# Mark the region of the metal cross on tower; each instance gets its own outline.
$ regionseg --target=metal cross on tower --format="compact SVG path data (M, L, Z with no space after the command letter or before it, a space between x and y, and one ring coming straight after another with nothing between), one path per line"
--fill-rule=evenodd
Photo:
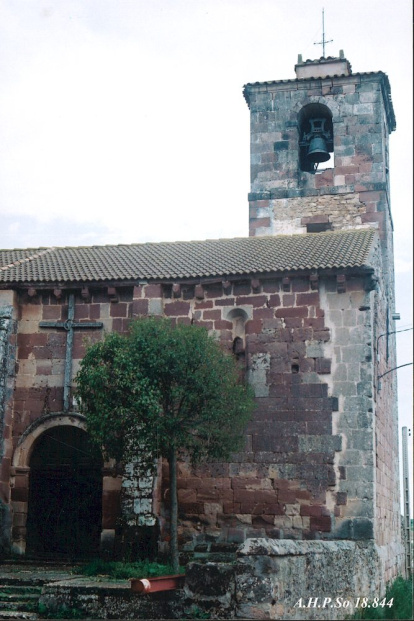
M38 325L42 328L52 328L63 329L67 331L66 344L65 366L64 379L64 412L68 412L70 408L70 392L72 377L72 355L73 345L74 329L78 328L85 329L87 328L92 329L103 328L103 322L78 322L74 321L74 317L75 303L74 294L70 294L68 304L68 319L65 321L41 321Z
M322 9L322 28L323 26L322 41L320 42L316 42L313 44L318 45L322 45L323 47L323 58L325 58L325 45L328 43L333 42L333 40L326 40L325 37L325 33L324 14L324 9Z

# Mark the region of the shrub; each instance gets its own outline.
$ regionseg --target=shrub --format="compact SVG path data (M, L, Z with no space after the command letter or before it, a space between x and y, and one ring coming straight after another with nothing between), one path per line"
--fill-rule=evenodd
M145 578L168 575L175 573L172 566L148 561L149 560L126 563L125 562L105 561L97 559L84 566L77 569L77 573L88 576L94 576L103 575L115 579ZM184 568L181 568L180 573L184 573Z
M369 607L358 609L351 618L354 619L367 619L371 620L382 619L393 619L408 620L413 619L412 580L408 580L398 577L392 584L387 587L385 597L386 603L393 599L392 606L377 606L373 607L373 602L371 602ZM380 598L381 602L384 598Z

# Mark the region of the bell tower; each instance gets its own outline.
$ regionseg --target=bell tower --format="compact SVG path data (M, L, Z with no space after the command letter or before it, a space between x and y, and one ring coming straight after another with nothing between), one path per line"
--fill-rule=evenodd
M371 227L378 228L385 252L392 235L392 221L390 209L388 164L388 136L395 128L395 117L392 104L388 77L382 72L353 73L349 62L341 51L339 56L303 61L300 55L295 68L296 78L292 79L246 84L243 92L251 113L251 179L249 227L249 236L321 232L328 230Z

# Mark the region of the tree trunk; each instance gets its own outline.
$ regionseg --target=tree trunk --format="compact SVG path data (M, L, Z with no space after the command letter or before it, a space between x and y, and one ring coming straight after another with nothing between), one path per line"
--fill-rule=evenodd
M175 573L179 572L178 536L178 512L177 489L177 461L175 448L174 447L170 449L169 461L170 487L170 507L171 511L170 524L170 532L171 540L170 542L171 558L172 565Z

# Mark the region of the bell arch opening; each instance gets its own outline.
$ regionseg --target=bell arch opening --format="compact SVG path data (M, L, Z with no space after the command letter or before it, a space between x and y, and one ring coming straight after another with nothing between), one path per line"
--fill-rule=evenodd
M334 139L332 113L326 105L319 103L312 103L304 106L299 112L298 117L299 145L299 163L301 171L315 173L334 167Z
M54 558L58 557L71 558L87 558L98 554L102 527L102 476L103 460L99 450L92 444L86 431L78 426L62 425L47 429L37 437L30 452L29 463L26 545L26 554L30 556Z

